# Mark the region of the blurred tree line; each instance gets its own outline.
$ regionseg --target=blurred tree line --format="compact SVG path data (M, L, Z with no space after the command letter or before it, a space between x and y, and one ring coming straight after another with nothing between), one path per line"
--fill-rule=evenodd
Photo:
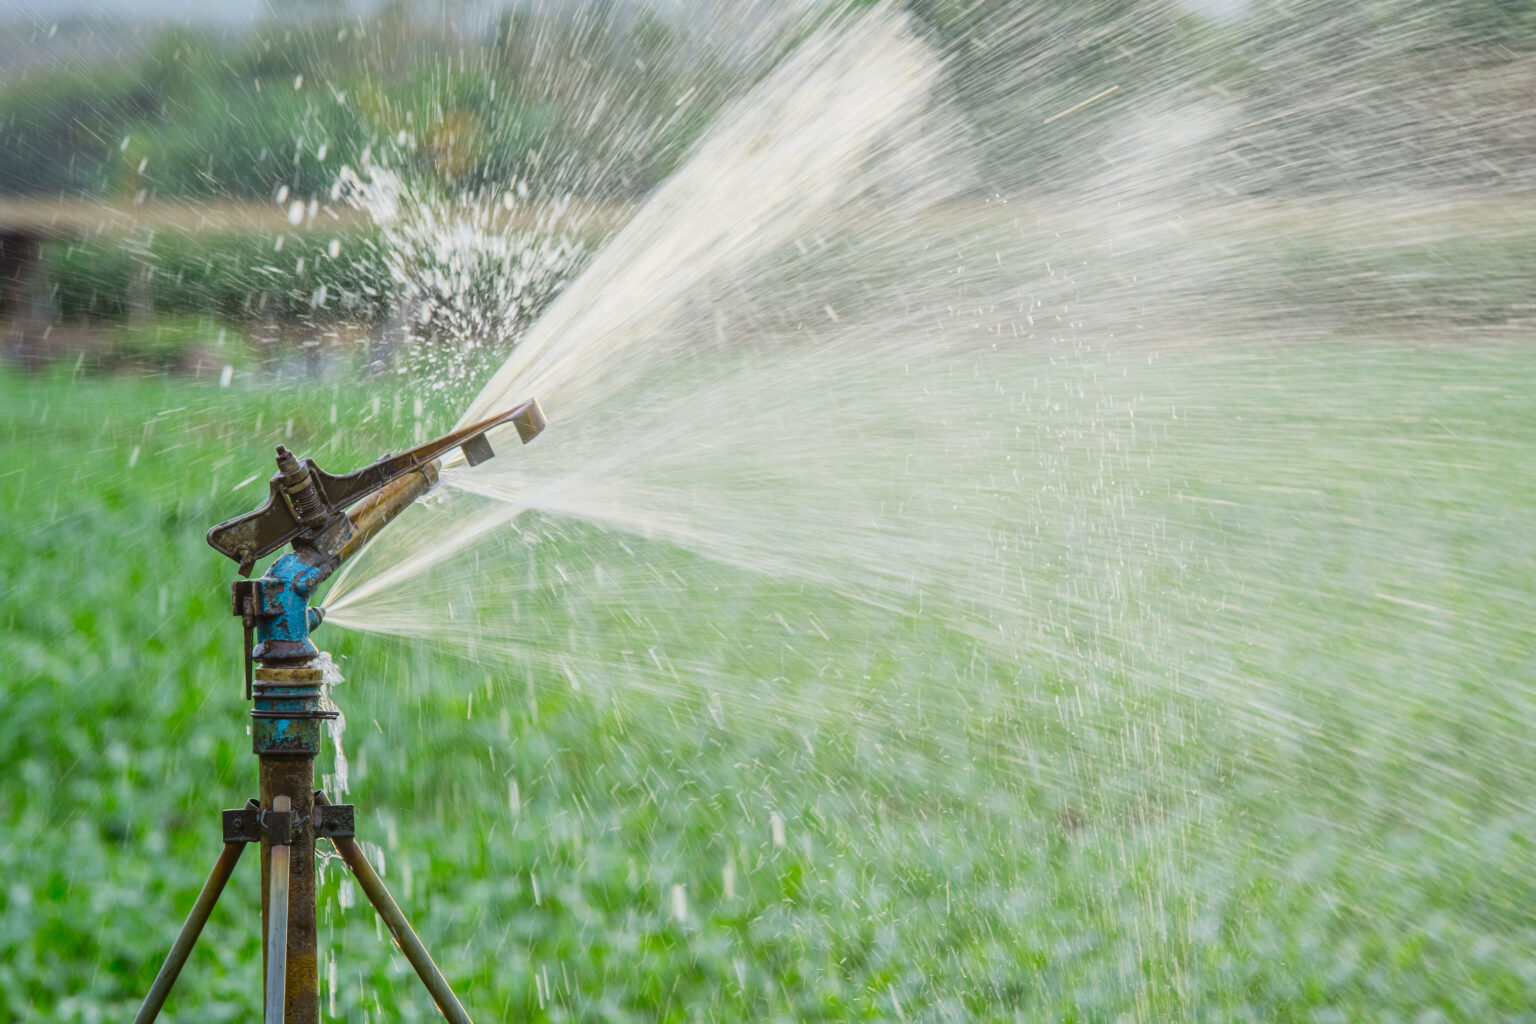
M905 0L936 49L964 72L951 78L953 92L982 144L986 180L1000 191L1071 189L1133 160L1160 133L1167 148L1180 147L1180 171L1205 177L1219 192L1255 194L1350 193L1386 187L1536 188L1536 1L1516 0ZM1204 130L1210 137L1197 142L1173 137Z
M43 67L0 80L0 194L112 199L310 199L331 194L343 166L376 160L417 187L445 194L522 187L631 201L666 177L727 99L745 90L794 39L766 37L748 21L740 47L723 40L706 16L727 10L726 0L661 13L621 0L514 6L474 33L398 0L359 20L303 1L283 18L234 35L184 26L163 29L123 60ZM1395 189L1536 189L1536 0L1032 0L896 0L954 72L944 86L979 156L981 188L1007 194L1094 188L1116 173L1113 195L1169 186L1226 195L1317 195ZM215 314L233 322L318 316L380 323L399 303L381 250L353 226L354 238L295 230L286 250L257 233L151 233L136 241L105 237L52 239L42 249L51 308L64 319L117 321L141 306L175 314ZM842 6L873 7L875 0L829 0L829 18ZM1371 272L1406 274L1385 262Z
M409 174L418 170L458 188L531 177L538 169L556 166L584 173L563 179L592 193L635 193L661 178L707 120L709 91L675 117L675 100L697 82L701 56L688 48L681 26L616 4L599 4L578 18L548 13L506 12L489 34L465 35L443 17L422 17L410 3L398 0L364 21L316 14L273 22L237 36L189 27L166 28L125 62L41 68L0 83L0 194L43 195L270 198L284 186L296 195L321 195L334 185L338 167L387 150L393 169Z
M664 177L711 118L731 80L686 26L618 3L595 3L580 11L507 10L486 31L465 32L441 11L428 16L408 0L395 0L365 19L335 15L330 4L288 4L282 18L237 34L186 26L161 29L125 60L37 68L0 82L0 195L161 201L233 199L260 202L334 199L344 165L361 171L373 160L408 183L413 195L470 193L538 200L541 187L596 200L633 198ZM322 231L323 218L274 237L268 229L137 230L127 235L52 236L38 240L40 302L54 319L102 323L181 315L213 316L234 324L320 319L379 324L395 312L400 296L380 238L370 226L353 223ZM0 318L19 316L0 296Z
M329 190L340 163L357 163L370 146L403 172L421 171L460 188L512 179L549 180L596 195L637 196L662 178L697 136L732 85L762 69L724 66L729 47L693 44L686 10L663 17L643 5L601 0L579 5L508 9L490 31L460 32L445 15L424 16L407 0L395 0L366 20L328 16L326 4L301 5L308 12L232 36L185 27L166 29L127 62L36 70L0 83L0 194L267 198L282 187L309 196ZM1092 171L1094 134L1198 96L1221 96L1242 121L1269 125L1239 141L1225 157L1248 167L1242 177L1253 190L1335 186L1361 171L1449 161L1451 178L1523 149L1532 133L1524 123L1494 132L1465 120L1475 106L1519 101L1533 76L1520 74L1504 98L1487 69L1531 54L1536 37L1536 4L1528 0L1335 0L1233 0L1215 17L1190 0L903 0L938 50L964 69L951 87L994 161L995 178L1009 185L1050 188ZM1087 99L1092 118L1066 116ZM1478 143L1475 154L1457 143L1457 131Z

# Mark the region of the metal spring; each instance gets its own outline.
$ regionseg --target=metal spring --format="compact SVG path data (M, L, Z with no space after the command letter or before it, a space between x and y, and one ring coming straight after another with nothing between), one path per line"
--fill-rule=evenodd
M283 478L283 489L290 499L300 523L325 518L326 509L314 486L310 473L292 454L284 445L277 445L277 463Z

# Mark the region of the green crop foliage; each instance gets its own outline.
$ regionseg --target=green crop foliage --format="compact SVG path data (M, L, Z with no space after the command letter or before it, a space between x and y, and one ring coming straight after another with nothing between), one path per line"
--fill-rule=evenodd
M874 630L866 608L791 581L724 579L718 567L590 527L528 554L529 598L515 610L551 651L615 648L646 605L671 609L675 679L659 689L615 673L580 685L551 668L326 627L316 637L339 658L358 831L471 1014L485 1020L1529 1020L1536 981L1536 776L1528 750L1536 687L1530 607L1536 594L1536 364L1513 346L1360 343L1204 344L1120 353L1104 394L1150 395L1125 465L1143 465L1136 511L1159 530L1121 579L1125 614L1151 625L1041 644L1007 660L947 626L942 611L896 610ZM203 544L206 527L259 501L272 444L281 440L338 472L411 441L416 418L409 396L354 382L271 389L242 374L229 388L175 378L44 376L0 375L0 655L0 1017L23 1022L129 1018L218 850L218 813L254 793L227 565ZM330 861L321 893L322 998L331 1019L433 1020L432 1005ZM260 1004L255 857L248 853L172 996L166 1020L252 1020ZM656 594L557 593L556 563L665 558ZM745 728L711 714L710 691L727 683L803 711ZM1071 540L1044 532L1028 586L1071 590ZM860 683L858 712L829 720L813 712L820 679ZM1115 510L1087 508L1089 530L1116 529ZM425 407L439 428L452 410Z

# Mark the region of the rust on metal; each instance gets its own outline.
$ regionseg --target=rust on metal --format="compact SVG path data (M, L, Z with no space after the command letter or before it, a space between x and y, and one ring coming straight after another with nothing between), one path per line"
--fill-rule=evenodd
M283 685L313 685L322 682L323 674L320 669L308 667L285 667L261 666L254 671L254 680L260 683Z
M262 838L263 969L271 987L274 942L279 948L275 954L283 960L282 985L277 1020L285 1024L319 1024L317 959L316 894L314 831L308 824L313 815L313 758L267 755L260 758L261 805L268 809L269 822L281 799L286 802L293 824L286 848L274 842L269 829ZM288 883L286 905L279 909L272 906L272 881L275 873L274 854L279 849L286 850ZM273 937L273 920L278 909L285 918L283 936Z
M355 814L353 804L332 804L324 800L323 792L317 791L315 798L316 838L349 838L355 836Z
M354 507L347 515L352 527L351 534L338 553L341 561L347 560L414 501L433 487L439 479L439 463L434 461L407 475L395 479Z
M530 400L511 412L510 419L516 429L522 443L527 444L547 427L547 420L537 398Z
M261 842L260 808L257 801L253 799L242 808L222 810L222 828L223 840L226 844L233 843Z

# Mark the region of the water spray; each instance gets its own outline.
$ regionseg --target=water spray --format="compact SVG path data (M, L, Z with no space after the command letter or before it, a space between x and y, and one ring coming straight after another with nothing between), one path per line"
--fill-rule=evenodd
M319 586L401 512L437 484L442 457L457 447L472 467L495 456L486 432L510 423L525 444L541 432L546 422L537 401L531 401L345 475L331 475L279 444L268 500L258 509L213 527L206 536L210 545L239 564L240 579L233 583L233 613L244 625L245 698L252 701L253 751L259 759L259 796L241 808L223 811L223 850L138 1013L134 1024L150 1024L157 1016L247 843L261 844L265 1024L315 1024L319 1017L314 841L330 839L448 1021L467 1024L470 1019L355 840L353 806L332 803L314 787L314 761L320 749L321 723L338 715L326 689L335 669L309 636L324 618L322 609L308 606ZM286 546L292 549L275 560L261 578L249 579L256 562Z

